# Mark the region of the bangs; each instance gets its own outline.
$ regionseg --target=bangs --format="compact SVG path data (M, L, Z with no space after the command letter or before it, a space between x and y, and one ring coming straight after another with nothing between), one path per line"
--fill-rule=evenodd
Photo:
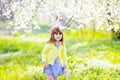
M53 34L62 34L62 32L60 31L57 31L53 32Z

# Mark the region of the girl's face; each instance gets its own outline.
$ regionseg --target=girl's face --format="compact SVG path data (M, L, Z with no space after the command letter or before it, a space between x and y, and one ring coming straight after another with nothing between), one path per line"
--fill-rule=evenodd
M54 34L54 37L56 41L60 41L62 38L62 34L60 33L56 33L58 34Z

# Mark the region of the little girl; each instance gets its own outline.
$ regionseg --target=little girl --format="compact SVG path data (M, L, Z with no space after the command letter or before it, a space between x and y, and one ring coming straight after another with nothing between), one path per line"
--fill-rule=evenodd
M60 28L59 27L58 25L57 27L53 27L51 31L51 36L49 40L46 44L42 52L42 61L44 65L44 67L43 74L47 74L48 76L48 80L58 80L58 76L61 75L62 75L67 72L67 61L66 57L67 57L66 53L66 49L64 44L63 35L63 34Z

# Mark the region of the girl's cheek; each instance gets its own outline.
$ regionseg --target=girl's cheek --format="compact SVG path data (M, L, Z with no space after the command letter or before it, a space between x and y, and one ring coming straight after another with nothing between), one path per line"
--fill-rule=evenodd
M57 37L58 36L54 35L54 38L57 39Z
M62 38L62 35L60 35L60 38Z
M54 38L56 38L56 35L54 33Z

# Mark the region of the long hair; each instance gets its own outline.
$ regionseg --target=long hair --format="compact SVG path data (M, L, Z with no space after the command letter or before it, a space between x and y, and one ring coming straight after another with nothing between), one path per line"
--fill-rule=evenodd
M58 34L58 33L62 34L62 37L60 41L61 44L64 45L64 37L63 39L64 36L62 30L61 31L60 27L53 27L51 31L51 35L49 41L46 43L51 43L55 44L56 41L54 37L54 34Z

